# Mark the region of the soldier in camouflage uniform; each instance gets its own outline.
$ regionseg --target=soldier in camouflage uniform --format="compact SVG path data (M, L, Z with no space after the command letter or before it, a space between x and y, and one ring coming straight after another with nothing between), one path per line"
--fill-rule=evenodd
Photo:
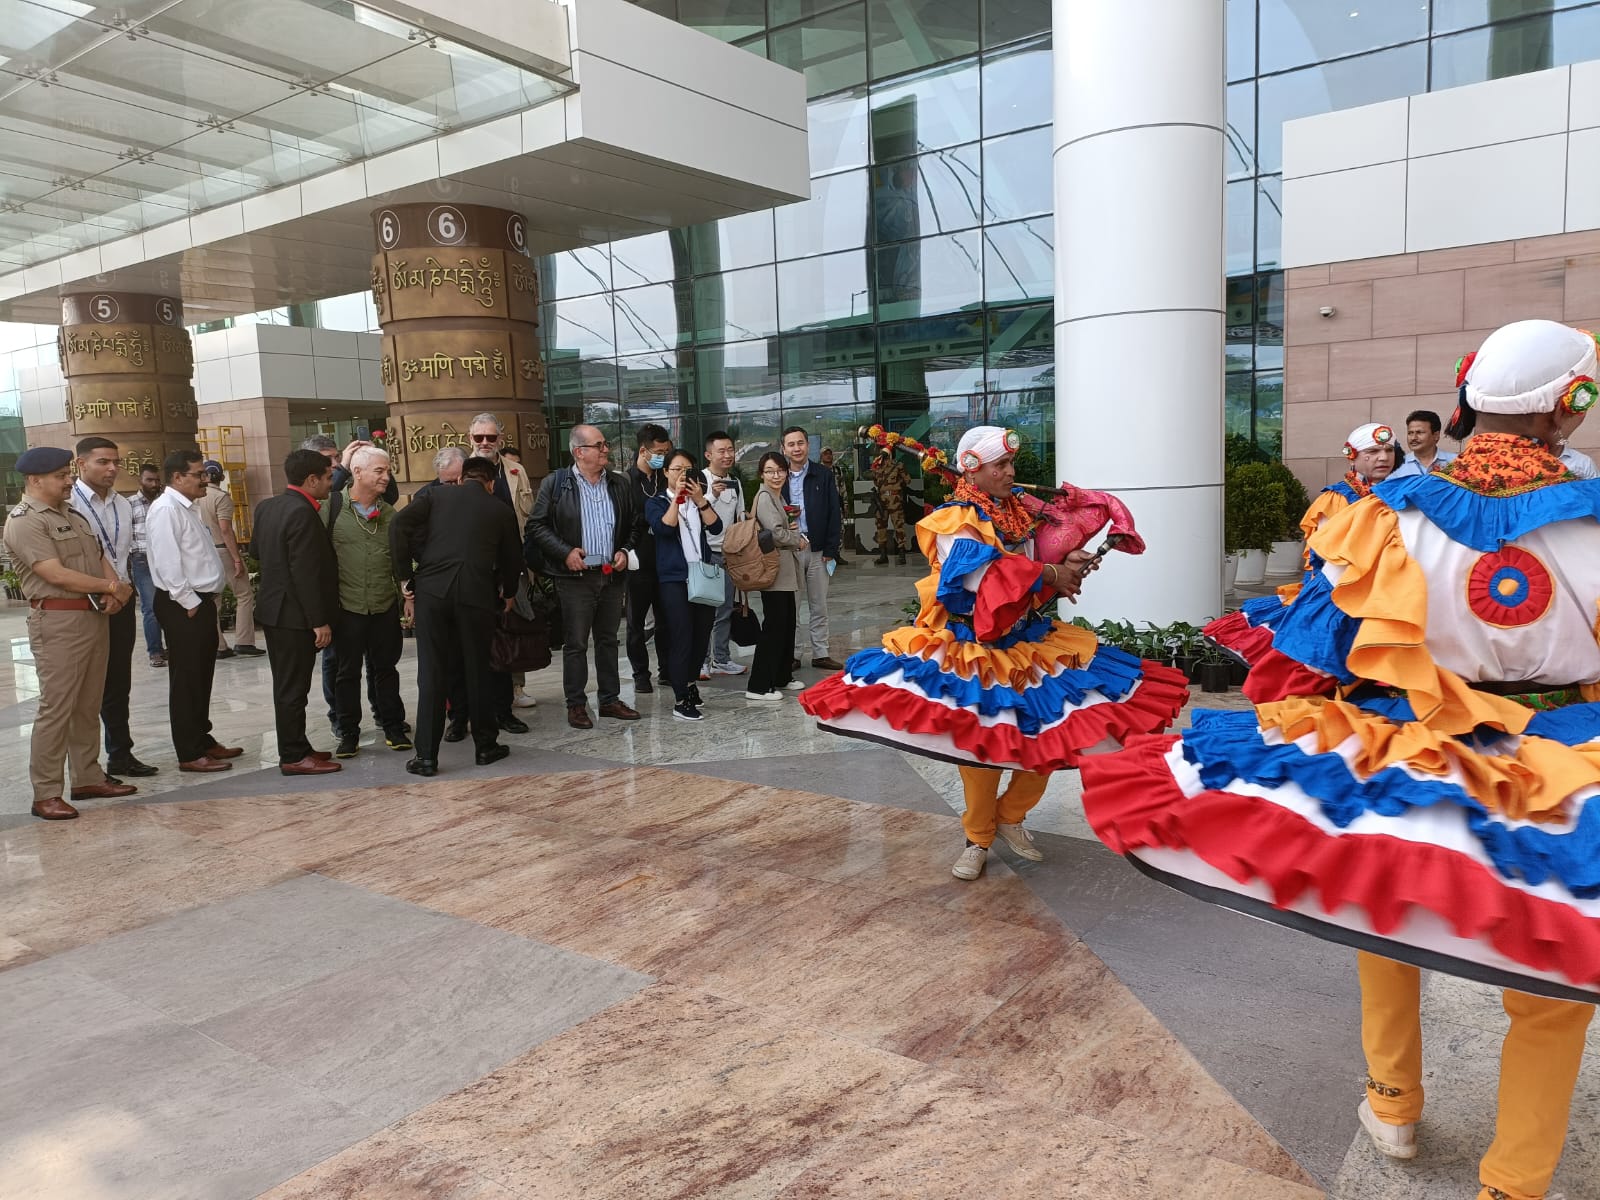
M904 493L910 482L908 471L886 451L873 460L871 471L875 488L875 501L874 510L878 553L875 564L887 565L889 550L889 526L893 525L894 535L893 543L898 565L906 565L906 534L904 514Z
M848 466L844 460L836 458L831 448L824 447L821 451L819 458L822 465L830 470L834 478L840 501L841 525L841 547L847 545L853 550L858 549L851 510L852 489L850 483ZM839 566L847 566L847 561L841 556L836 560Z

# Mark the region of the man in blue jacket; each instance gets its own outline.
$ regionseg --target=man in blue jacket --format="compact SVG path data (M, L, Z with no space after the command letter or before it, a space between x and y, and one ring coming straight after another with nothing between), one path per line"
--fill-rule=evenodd
M798 508L797 527L807 538L810 548L799 552L799 562L809 617L809 639L812 651L811 666L830 671L843 670L843 664L829 655L827 603L829 576L840 551L841 523L838 491L831 470L809 460L809 437L802 426L790 426L782 432L782 450L789 463L789 477L782 490L786 504ZM805 644L805 630L798 627L798 603L796 647Z

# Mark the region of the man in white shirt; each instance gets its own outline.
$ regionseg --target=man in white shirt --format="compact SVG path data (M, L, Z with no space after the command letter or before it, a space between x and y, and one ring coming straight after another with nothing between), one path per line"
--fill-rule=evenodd
M209 711L216 659L217 617L215 600L224 583L222 565L195 505L206 491L208 476L198 450L179 450L169 454L163 463L164 493L150 505L146 518L149 564L156 591L155 608L168 648L169 715L180 772L215 772L231 769L231 759L243 753L242 748L222 747L212 735Z
M742 486L732 474L735 452L734 442L727 432L717 429L705 437L706 495L721 521L721 529L715 533L707 532L707 540L712 553L712 561L719 565L723 563L722 549L724 533L746 514ZM732 577L725 574L725 598L715 615L709 660L702 669L701 678L708 679L711 674L741 675L747 668L732 660L730 641L731 620L735 595Z
M1456 454L1439 448L1440 433L1442 426L1440 416L1431 410L1415 410L1408 415L1405 434L1410 456L1389 475L1390 479L1424 475L1454 460Z
M76 444L76 478L69 497L70 505L88 521L120 581L131 584L130 559L133 542L133 511L130 502L114 489L123 462L116 443L104 437L86 437ZM135 758L129 720L132 652L137 633L135 605L125 605L109 617L108 654L100 713L106 753L106 770L110 775L143 777L156 774L158 769Z

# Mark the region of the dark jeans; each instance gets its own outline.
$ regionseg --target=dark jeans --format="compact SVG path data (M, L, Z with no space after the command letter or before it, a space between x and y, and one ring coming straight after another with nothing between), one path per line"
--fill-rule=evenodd
M335 688L337 724L341 737L358 737L361 725L361 683L363 664L366 669L369 696L378 724L386 734L399 734L405 722L405 708L399 692L399 676L397 668L404 642L399 606L398 602L383 612L367 614L341 610L334 630L337 668Z
M604 705L620 698L618 636L627 584L617 573L606 575L599 571L585 571L580 577L554 577L561 608L564 640L563 657L563 681L566 705L573 707L585 705L588 679L588 647L592 633L599 704Z
M135 552L130 555L129 564L131 581L136 591L142 616L143 632L148 654L152 655L164 652L161 629L155 615L154 604L155 587L150 572L146 555Z
M792 679L792 663L794 655L796 608L795 593L790 591L762 591L763 620L748 683L748 689L755 692L765 692L781 689Z
M650 663L645 632L646 618L656 602L657 581L653 571L628 571L625 576L627 608L627 653L634 681L650 679ZM658 673L665 673L667 659L664 625L657 612L653 639L656 652Z
M657 621L658 633L664 624L667 632L667 667L675 697L680 702L688 700L688 687L697 681L700 666L704 663L716 614L715 607L693 603L688 598L686 581L664 581L659 583L657 595Z
M336 640L320 652L322 692L327 708L327 716L333 735L337 738L343 736L338 715L337 693L338 659ZM383 728L377 691L374 685L374 674L373 665L369 658L367 665L367 696L374 720Z
M309 629L262 625L273 683L273 703L280 764L296 763L306 758L312 750L306 731L306 712L313 669L317 656L314 633Z
M109 644L101 713L107 761L113 762L131 755L133 744L129 723L129 699L131 684L131 656L137 633L135 609L131 605L123 608L109 618Z
M209 717L209 710L216 663L217 616L214 595L201 595L199 606L192 617L163 590L157 589L154 606L166 642L168 657L169 711L174 749L180 763L200 758L215 742Z
M459 663L466 682L467 712L475 745L481 751L495 744L498 731L493 712L488 669L489 647L494 618L492 610L460 607L446 600L418 593L415 604L417 649L419 658L417 728L414 740L418 758L437 759L445 723L445 701L453 662Z

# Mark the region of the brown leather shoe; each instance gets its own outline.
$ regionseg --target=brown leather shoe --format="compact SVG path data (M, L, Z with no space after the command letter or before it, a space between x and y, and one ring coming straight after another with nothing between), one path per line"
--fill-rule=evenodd
M116 798L134 794L139 790L135 786L112 781L108 778L104 783L71 788L71 800L76 801L87 799Z
M297 776L329 774L342 770L342 763L320 759L309 755L296 762L280 764L280 773L286 776Z
M66 820L78 817L79 812L59 796L33 802L31 809L32 815L43 820Z
M568 722L571 727L581 729L591 729L595 726L593 720L588 713L586 705L577 705L575 706L568 706L567 713Z
M842 671L845 665L830 656L825 656L811 659L811 667L832 671Z
M207 755L203 755L198 758L187 762L179 762L178 769L183 772L211 773L229 770L233 767L231 762L219 760Z
M619 699L599 706L598 711L601 716L627 721L640 720L640 713Z
M310 751L309 757L325 762L333 759L333 752L314 749Z
M226 747L214 742L207 749L204 756L216 760L234 759L242 755L244 751L242 747Z

